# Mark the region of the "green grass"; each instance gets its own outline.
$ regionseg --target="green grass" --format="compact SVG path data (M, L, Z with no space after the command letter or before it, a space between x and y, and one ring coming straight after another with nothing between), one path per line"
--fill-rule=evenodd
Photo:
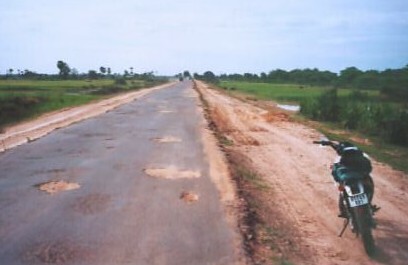
M246 181L250 183L255 187L258 189L263 190L268 190L271 188L270 187L266 181L260 176L258 174L243 167L239 168L237 168L237 171L241 178Z
M322 93L329 88L310 86L305 86L290 84L282 84L260 83L243 82L229 81L221 81L219 86L230 91L239 92L255 96L257 98L263 100L276 100L282 102L299 102L304 99L313 98L318 96L322 94ZM352 90L348 89L340 89L338 92L340 96L346 96L350 94ZM371 98L375 98L379 96L379 91L366 91Z
M114 84L113 80L102 79L104 80L57 80L53 81L33 80L0 80L0 91L33 91L37 90L41 91L60 90L79 90L83 89L87 87L101 87Z
M99 80L59 80L55 81L33 80L0 80L0 131L6 126L27 119L37 116L43 113L53 111L67 107L85 104L93 100L97 100L116 93L129 91L130 90L155 85L155 82L148 82L141 80L127 80L125 85L118 85L111 79L103 79Z

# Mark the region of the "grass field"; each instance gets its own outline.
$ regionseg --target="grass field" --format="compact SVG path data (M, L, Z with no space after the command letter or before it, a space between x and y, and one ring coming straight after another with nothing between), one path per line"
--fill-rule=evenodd
M81 90L88 87L100 87L108 85L111 85L115 82L112 80L102 79L104 80L55 80L51 81L35 80L36 81L30 80L0 80L0 91L6 91L15 90L19 91L30 90L28 91L37 90L43 91L58 90L73 90L71 89Z
M219 86L230 91L235 91L244 93L252 95L259 99L266 100L276 100L282 102L295 102L299 103L302 99L313 98L319 96L324 91L328 88L321 87L305 86L290 84L282 84L260 83L243 82L227 81L221 81ZM351 89L342 89L338 91L339 96L346 96L351 93ZM368 95L374 99L378 97L379 93L378 91L365 91Z
M386 163L398 169L408 173L408 165L406 162L408 158L408 148L386 143L381 138L355 131L345 130L340 123L314 122L311 124L307 118L297 115L295 119L315 128L320 131L333 140L346 141L353 142L379 161ZM328 88L320 87L303 86L287 84L274 84L242 82L221 81L219 86L231 93L238 93L252 96L262 100L271 100L284 103L288 103L299 104L302 100L315 98L321 95ZM378 102L375 104L394 104L393 102L385 101L380 96L379 91L364 91L368 96L370 101ZM353 91L349 89L339 89L337 94L341 97L345 97ZM352 139L368 139L368 144L363 141L356 141Z
M148 83L142 80L136 80L126 81L126 83L121 85L115 84L114 80L104 79L100 80L63 80L53 81L31 80L0 80L0 131L6 126L23 120L37 116L43 113L60 109L67 107L80 105L117 93L154 85L152 82Z

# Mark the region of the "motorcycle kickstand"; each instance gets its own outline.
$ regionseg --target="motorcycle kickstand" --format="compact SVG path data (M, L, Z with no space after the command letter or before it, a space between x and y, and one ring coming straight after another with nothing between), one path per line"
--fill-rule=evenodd
M344 233L349 223L349 219L348 218L344 220L344 224L342 229L339 235L338 236L338 237L342 237L342 236Z

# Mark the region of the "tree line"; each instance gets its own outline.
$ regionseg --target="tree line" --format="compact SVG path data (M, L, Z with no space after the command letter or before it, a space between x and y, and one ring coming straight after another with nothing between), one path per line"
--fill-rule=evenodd
M0 75L0 79L20 79L43 80L52 80L59 79L63 80L70 79L95 79L106 78L123 79L121 78L130 79L136 79L149 80L154 79L154 75L153 71L142 73L135 73L133 67L128 67L130 68L124 70L123 73L113 73L110 67L104 66L100 66L98 70L92 69L85 73L80 73L75 67L70 67L68 63L61 60L57 60L56 66L58 70L58 74L44 74L33 71L27 69L23 70L17 69L16 70L11 68L7 70L5 75Z
M362 90L380 90L382 94L398 99L408 99L408 65L399 69L388 69L383 71L371 70L364 71L354 67L349 67L342 70L338 74L330 71L322 71L316 68L312 69L297 69L288 71L280 69L273 70L268 73L255 74L251 73L237 74L223 74L216 76L212 71L207 71L202 75L194 74L194 78L203 80L208 82L215 83L221 80L252 82L277 83L287 83L303 85L322 86L337 88L348 88Z

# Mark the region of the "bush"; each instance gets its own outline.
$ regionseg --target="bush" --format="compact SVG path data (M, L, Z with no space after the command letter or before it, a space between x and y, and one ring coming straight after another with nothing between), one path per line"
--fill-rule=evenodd
M337 91L337 89L330 89L322 94L318 99L318 106L320 111L319 115L319 119L325 121L332 121L334 122L339 120L339 112L340 108L338 100Z
M114 85L126 85L127 83L125 78L116 78L114 83L116 84Z
M325 91L322 95L315 99L309 99L301 101L300 107L302 108L300 112L306 116L311 118L315 120L328 121L332 121L334 122L339 120L339 114L340 110L339 101L337 95L337 89L332 89Z
M368 102L368 96L358 92L340 100L337 95L335 90L331 90L324 93L319 98L308 99L301 102L301 108L300 112L307 117L315 120L326 121L338 121L345 129L356 130L374 136L378 136L387 142L408 147L408 111L406 108L396 104L376 102Z
M319 118L318 106L317 101L316 99L309 99L309 98L302 101L301 100L300 107L300 113L314 120L318 120Z
M44 97L30 96L11 96L13 97L0 98L0 127L1 127L14 121L26 118L35 114L39 105L48 100Z
M408 110L394 110L392 114L387 118L383 120L378 129L379 129L381 136L389 142L400 145L404 146L408 146Z

